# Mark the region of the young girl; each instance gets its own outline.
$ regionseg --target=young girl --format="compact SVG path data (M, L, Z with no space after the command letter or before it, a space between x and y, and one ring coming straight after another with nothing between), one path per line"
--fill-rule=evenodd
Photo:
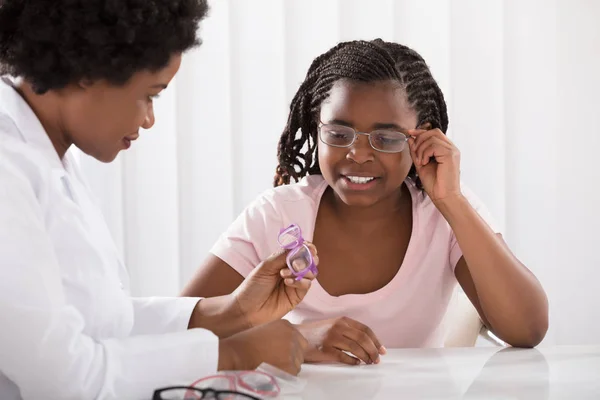
M443 95L423 59L413 50L398 44L377 40L343 42L315 59L292 102L289 117L279 143L275 189L269 190L248 206L216 244L184 294L195 296L216 296L232 292L261 260L278 248L277 237L280 229L298 223L305 239L316 245L320 262L318 279L300 306L288 315L312 345L306 361L339 361L350 364L378 362L386 347L441 347L444 334L441 323L457 281L461 285L487 327L510 345L528 347L538 345L545 335L548 324L548 303L543 289L532 273L512 254L483 204L460 182L460 152L445 135L449 123Z

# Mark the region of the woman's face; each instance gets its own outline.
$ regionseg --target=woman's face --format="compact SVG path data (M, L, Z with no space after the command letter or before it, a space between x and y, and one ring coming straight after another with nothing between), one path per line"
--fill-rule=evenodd
M153 98L166 88L179 69L181 61L181 54L172 56L167 66L161 70L153 72L149 71L143 71L136 73L124 86L116 86L103 81L97 81L87 84L74 85L64 92L64 100L61 107L61 117L62 129L69 140L85 153L103 162L110 162L114 160L120 151L129 148L132 141L138 138L140 128L148 129L152 127L154 123Z
M407 142L402 151L395 153L380 152L371 147L368 136L359 134L352 146L345 148L333 147L318 140L318 156L320 168L324 178L343 202L352 206L370 206L397 192L405 180L413 163ZM352 127L359 132L369 133L376 130L404 131L415 128L418 122L416 113L409 105L404 91L395 81L368 82L370 83L343 80L335 83L328 98L322 103L319 121L323 124L334 124Z

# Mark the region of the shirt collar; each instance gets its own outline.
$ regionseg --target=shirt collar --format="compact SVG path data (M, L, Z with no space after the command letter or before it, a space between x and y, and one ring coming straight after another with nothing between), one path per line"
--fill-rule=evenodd
M53 167L65 168L59 157L50 139L38 118L31 108L15 88L20 83L17 79L7 76L0 76L0 114L5 114L13 121L23 140L28 144L35 147L46 157Z

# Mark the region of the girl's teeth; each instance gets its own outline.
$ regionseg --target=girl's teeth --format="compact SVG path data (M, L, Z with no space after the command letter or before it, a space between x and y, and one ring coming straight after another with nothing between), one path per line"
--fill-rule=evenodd
M375 178L371 177L362 177L348 176L347 178L353 183L360 184L364 184L369 182L373 180Z

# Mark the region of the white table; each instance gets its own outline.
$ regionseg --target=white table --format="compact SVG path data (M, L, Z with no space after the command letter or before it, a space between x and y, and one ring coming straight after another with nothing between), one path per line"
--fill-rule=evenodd
M354 367L338 365L305 365L299 377L307 382L301 395L281 396L285 399L308 399L312 400L329 399L339 400L348 399L498 399L600 399L600 346L590 347L559 347L532 349L497 348L479 347L459 349L432 349L390 350L379 365L365 365Z

